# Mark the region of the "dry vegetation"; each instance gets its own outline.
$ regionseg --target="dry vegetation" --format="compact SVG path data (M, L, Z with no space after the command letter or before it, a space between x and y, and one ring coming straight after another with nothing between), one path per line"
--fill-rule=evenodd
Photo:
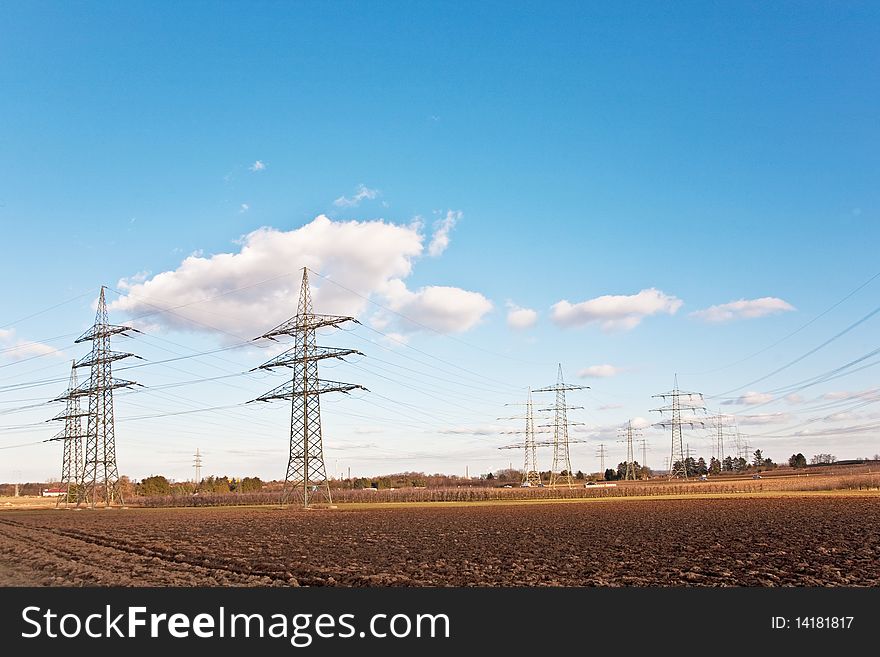
M842 475L826 474L771 476L757 480L750 478L724 478L713 481L693 481L676 483L665 480L641 482L619 481L614 487L585 486L581 484L573 488L501 488L479 487L386 489L374 491L364 490L334 489L332 495L334 503L363 503L462 502L609 498L624 497L641 497L753 493L850 490L863 491L880 490L880 472L859 472ZM197 507L222 505L227 506L277 504L280 499L280 492L270 492L231 494L202 494L194 496L160 496L136 498L134 504L149 507L182 506Z

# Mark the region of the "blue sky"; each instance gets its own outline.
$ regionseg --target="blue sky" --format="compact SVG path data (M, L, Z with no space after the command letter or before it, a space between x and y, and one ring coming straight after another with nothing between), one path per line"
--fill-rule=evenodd
M597 470L596 445L605 442L615 463L624 457L613 430L630 418L652 418L653 394L670 389L677 371L683 388L705 392L709 408L736 415L739 429L776 461L798 451L856 457L878 453L877 370L870 367L784 397L798 384L877 349L877 316L771 378L747 385L808 352L878 306L878 278L789 338L753 358L738 362L804 326L878 273L878 7L868 3L391 3L30 3L5 4L0 34L0 216L4 235L0 332L0 447L36 442L61 427L36 424L55 413L55 406L26 407L62 393L76 336L90 324L98 286L109 285L113 321L138 321L145 334L122 344L152 362L235 345L294 312L299 268L306 264L376 302L371 304L315 276L317 311L356 314L366 325L324 340L362 349L365 359L326 370L326 377L363 383L372 395L324 399L327 467L362 474L407 470L480 472L518 464L520 453L495 449L510 440L496 419L531 386L551 384L560 361L568 380L593 387L571 400L586 407L571 460L575 469ZM281 477L286 461L285 404L168 416L175 412L244 402L281 383L284 375L234 376L264 361L267 350L252 346L132 370L147 390L117 398L119 469L136 478L156 472L187 479L196 446L205 454L205 472ZM45 478L61 468L58 443L0 449L0 480ZM649 465L662 466L669 440L648 428ZM508 326L508 303L537 312L533 327ZM699 454L712 454L703 431L687 439ZM179 312L132 320L147 310L183 304ZM230 378L165 389L159 386L228 374ZM437 330L416 330L388 308ZM563 299L576 307L564 318L552 309ZM742 300L731 312L693 313ZM616 311L630 320L605 323Z

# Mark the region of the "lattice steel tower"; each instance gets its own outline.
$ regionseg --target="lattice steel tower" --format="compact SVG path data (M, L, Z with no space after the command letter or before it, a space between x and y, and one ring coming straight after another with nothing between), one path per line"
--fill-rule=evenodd
M78 488L77 506L86 501L95 507L100 496L108 507L117 501L125 504L118 487L119 476L116 455L113 390L133 386L136 382L114 378L112 374L112 362L135 356L130 353L111 351L110 337L138 331L130 326L109 325L104 286L100 291L95 322L75 343L92 342L92 349L86 356L75 362L74 368L90 368L90 378L71 392L70 397L88 397L88 406L85 455L81 484Z
M554 411L554 421L552 425L554 430L553 445L553 463L550 475L550 486L555 486L560 483L567 484L570 489L574 481L571 469L570 454L569 446L570 442L568 428L573 425L582 423L569 422L567 418L567 411L583 407L570 407L566 406L565 392L570 391L588 389L589 386L564 384L561 365L559 363L557 381L555 385L537 389L532 392L556 392L556 403L552 409L540 409Z
M353 354L364 355L353 349L321 347L316 345L316 330L325 327L337 327L344 322L355 321L354 317L317 314L313 313L307 270L304 266L297 315L257 338L275 339L278 335L294 336L294 347L256 368L269 370L279 367L293 368L292 380L264 394L253 401L292 400L290 430L289 459L281 501L284 506L292 496L307 508L315 498L325 498L328 503L332 502L324 459L320 410L320 395L329 392L349 392L356 389L366 390L364 386L320 379L318 375L318 361L329 358L341 358Z
M75 501L78 496L78 487L82 479L83 465L82 444L85 433L82 426L82 418L89 414L81 409L80 398L72 394L78 388L78 380L75 360L72 364L68 388L65 394L53 401L62 401L66 403L65 408L49 421L64 421L64 429L50 440L55 441L63 441L63 456L61 485L65 490L64 498L59 497L56 502L56 508L63 501L64 506L68 507L71 501Z
M628 421L626 427L619 430L622 437L619 442L625 442L627 450L625 473L624 480L636 480L636 474L634 458L634 452L633 441L634 437L638 437L639 433L637 429L633 429L631 421Z
M679 390L676 374L674 389L668 392L653 395L654 398L671 399L670 404L657 409L652 409L652 412L667 413L668 417L653 425L654 427L671 429L671 451L669 465L669 471L670 477L687 478L687 464L682 436L682 426L685 425L691 428L698 426L705 427L705 421L695 417L682 418L682 411L689 413L695 413L699 410L706 410L702 403L703 398L701 393L683 391ZM688 403L682 407L681 400L684 396Z
M524 463L522 484L529 486L538 486L542 483L537 464L536 449L537 445L532 396L531 388L529 388L526 405L526 414L498 419L525 419L525 427L524 431L506 431L501 433L510 434L524 434L524 442L505 446L498 449L524 449Z

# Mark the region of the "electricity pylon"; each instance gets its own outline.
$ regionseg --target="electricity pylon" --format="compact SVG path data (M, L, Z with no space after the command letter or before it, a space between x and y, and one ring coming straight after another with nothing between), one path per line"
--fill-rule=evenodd
M315 498L325 497L328 504L332 502L324 459L319 395L331 392L347 393L356 389L367 390L361 385L320 379L318 375L318 360L330 358L342 358L347 355L363 353L353 349L321 347L316 345L316 330L325 327L337 327L346 321L358 322L353 317L317 314L313 312L308 276L308 270L304 267L296 316L255 339L273 339L281 335L294 336L294 347L284 352L255 369L269 370L279 367L293 368L292 380L251 401L291 400L292 406L290 428L289 459L281 499L282 507L293 496L307 509Z
M600 473L604 476L605 468L605 462L606 452L604 443L600 443L598 447L596 452L596 456L600 458Z
M639 442L642 450L642 455L643 459L641 464L643 469L643 475L647 468L646 454L647 452L647 440L644 438L640 438L638 442Z
M55 441L63 441L63 456L61 486L66 490L63 499L64 508L68 507L71 501L76 500L78 495L77 490L82 478L83 467L82 444L85 435L82 425L82 418L87 416L88 412L81 409L80 398L71 394L77 389L78 385L75 361L72 361L70 378L68 388L64 396L58 399L66 402L65 408L49 421L64 420L64 429L50 440ZM56 509L63 500L60 496L56 501Z
M624 480L636 480L636 475L633 448L633 439L639 435L638 429L633 429L631 421L628 421L626 427L618 430L622 437L618 442L625 442L627 449L626 466Z
M526 414L522 416L513 416L499 419L525 419L525 427L524 431L506 431L505 434L524 434L524 439L523 443L504 446L498 449L524 449L524 462L522 486L540 486L542 482L537 464L536 451L537 442L535 436L534 414L531 388L529 388L526 405Z
M697 410L706 410L702 403L703 398L701 393L683 391L679 390L676 374L674 389L669 392L653 395L654 398L671 399L671 404L650 411L670 414L660 422L653 424L654 427L671 429L671 451L669 465L669 477L687 478L687 464L682 436L682 424L693 428L697 426L705 427L705 421L695 417L682 418L682 411L696 413ZM687 397L686 405L682 406L681 397Z
M197 489L200 484L201 480L202 456L198 447L194 456L194 464L193 466L195 470L195 482Z
M56 401L72 398L88 397L87 429L85 435L85 455L81 481L77 487L77 506L84 502L89 502L94 509L100 496L107 507L117 501L124 505L124 500L118 485L119 478L116 454L113 390L138 385L132 381L114 378L112 374L112 363L128 357L138 357L126 352L115 352L111 350L110 339L112 335L124 335L129 332L140 332L132 327L109 324L105 295L105 287L101 286L95 322L75 343L92 342L91 351L74 363L74 368L90 368L90 378Z
M583 442L581 441L570 441L568 427L581 423L569 422L567 418L567 411L583 407L570 407L566 406L565 392L570 391L588 389L589 386L564 384L561 365L559 363L557 381L555 385L533 390L533 392L555 392L556 400L554 407L540 410L554 411L554 423L548 426L553 426L553 463L550 474L550 486L554 487L560 483L567 484L570 489L573 485L573 480L569 446L571 442Z

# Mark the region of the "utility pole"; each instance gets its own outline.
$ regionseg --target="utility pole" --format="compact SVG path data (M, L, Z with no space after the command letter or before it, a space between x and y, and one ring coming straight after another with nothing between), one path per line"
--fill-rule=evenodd
M202 463L202 458L200 454L200 450L197 448L196 452L194 455L195 483L198 489L202 479L201 475Z
M567 411L582 408L566 406L565 392L570 391L589 389L589 386L565 384L563 380L561 362L558 367L557 384L537 389L532 392L555 392L556 402L553 408L539 410L554 411L554 421L552 425L541 425L545 426L553 426L554 430L553 447L554 447L553 460L550 476L550 486L554 487L561 482L572 488L574 483L570 459L569 443L581 441L570 441L568 427L584 423L569 422L567 418Z
M63 441L63 456L61 486L66 490L63 499L65 509L69 506L70 502L78 498L78 488L83 476L82 442L85 435L82 425L82 418L87 416L89 412L81 410L80 397L72 394L78 387L76 362L72 361L69 383L66 393L61 397L65 402L65 408L49 421L64 421L64 429L50 440L55 441ZM56 509L62 500L60 496L56 501Z
M113 390L139 385L132 381L114 378L112 374L112 363L130 357L141 358L130 353L111 351L110 338L114 335L126 335L130 332L140 333L131 326L109 325L105 294L106 287L102 286L99 295L95 323L75 343L92 342L90 353L73 363L75 368L90 368L90 378L72 391L52 401L65 401L69 398L88 397L88 406L85 456L81 482L77 487L77 506L88 500L94 509L97 504L100 491L104 504L109 508L114 502L125 503L118 485L119 476L117 467Z
M345 322L358 322L353 317L317 314L313 313L307 270L304 266L297 312L295 316L256 339L273 339L282 335L294 337L294 347L256 368L268 370L280 367L293 368L292 380L251 401L291 400L292 405L290 429L289 459L281 501L283 507L293 495L308 509L314 497L325 497L328 503L332 503L324 459L320 409L320 395L331 392L347 393L356 389L367 390L361 385L320 379L318 375L318 360L330 358L343 358L351 354L364 355L355 349L320 347L316 345L316 330L325 327L336 327Z
M706 411L702 403L702 394L695 392L687 392L679 390L676 374L674 390L652 396L659 399L670 400L670 404L651 410L665 415L661 421L653 425L654 427L671 429L671 447L669 473L670 477L687 478L686 459L682 435L682 425L692 428L699 426L705 427L705 422L701 419L691 416L682 418L682 412L694 413L698 410ZM682 406L682 398L687 402Z
M627 448L626 467L624 480L636 480L636 474L633 449L633 441L634 437L639 435L638 430L632 428L632 422L628 420L626 427L618 430L622 437L618 442L625 442Z
M605 460L606 452L604 443L600 443L596 454L600 459L600 473L604 475L605 469Z

